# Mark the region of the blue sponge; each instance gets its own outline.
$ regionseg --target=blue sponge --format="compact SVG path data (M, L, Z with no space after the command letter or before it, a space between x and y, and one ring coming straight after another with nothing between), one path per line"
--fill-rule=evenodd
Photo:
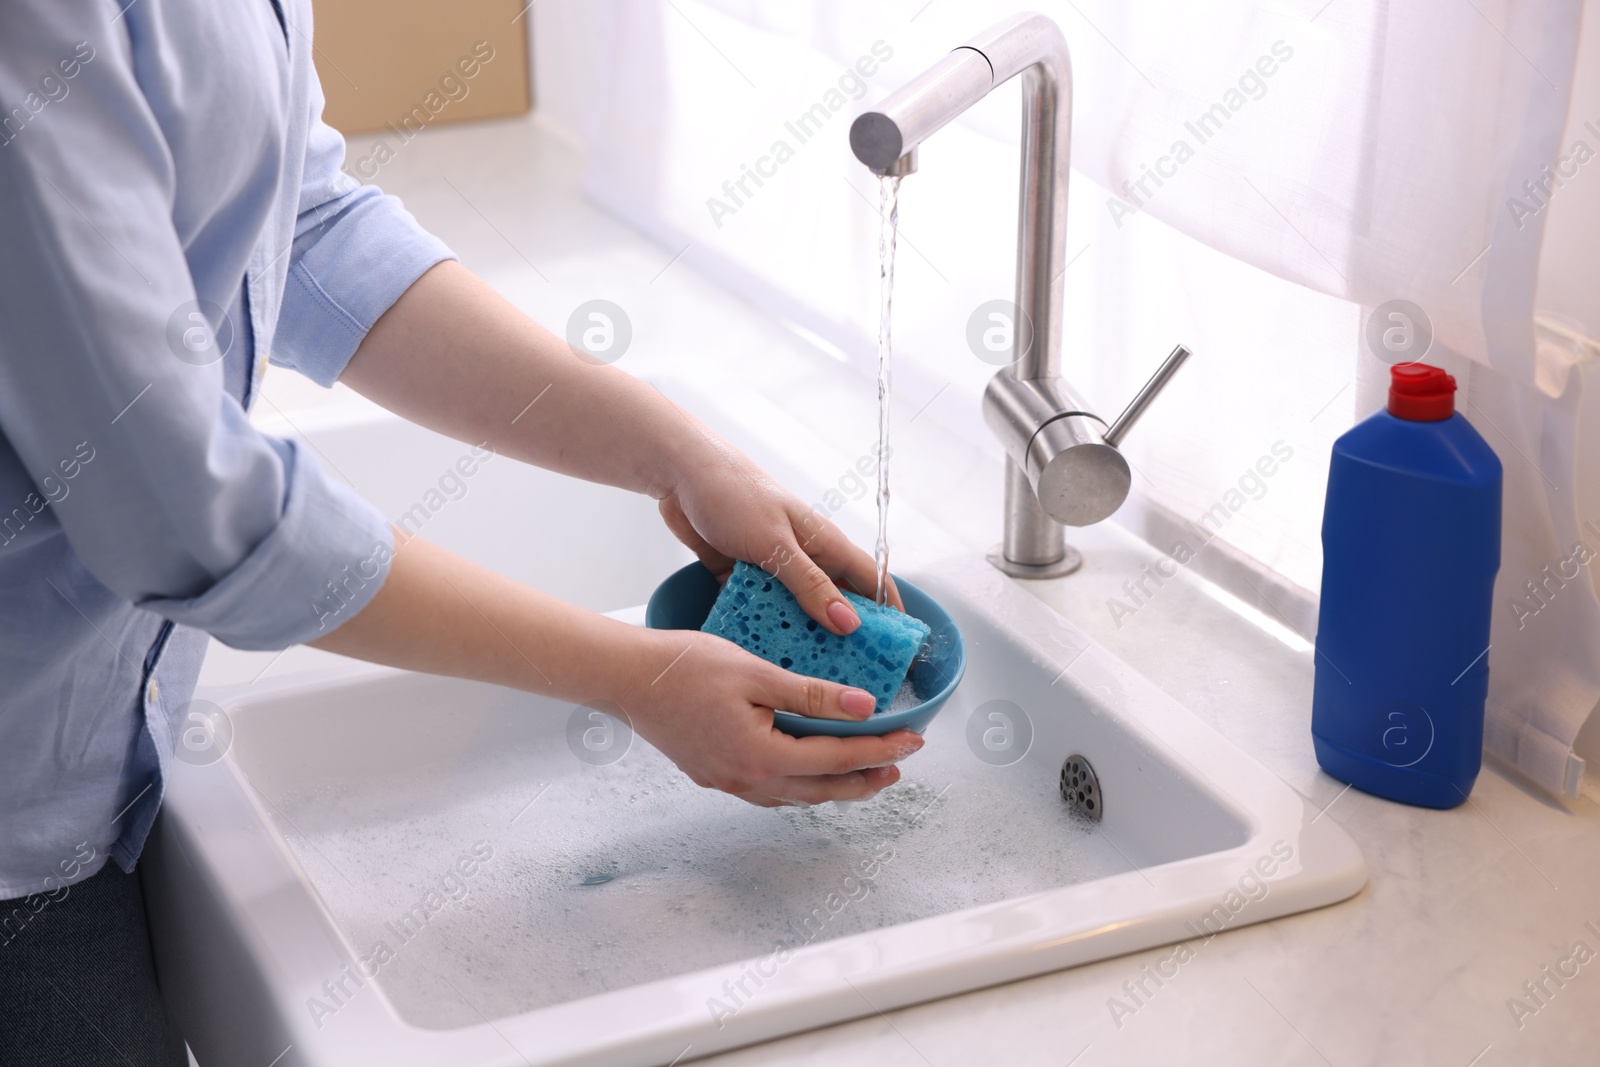
M809 617L783 584L754 565L739 561L723 587L701 630L734 642L751 653L798 673L864 689L875 696L879 713L888 709L931 630L923 621L854 594L845 593L863 622L850 636L835 636Z

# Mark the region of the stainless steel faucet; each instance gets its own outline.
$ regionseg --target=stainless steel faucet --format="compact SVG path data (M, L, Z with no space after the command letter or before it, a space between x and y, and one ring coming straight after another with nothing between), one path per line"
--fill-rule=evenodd
M1013 324L1013 362L993 377L983 399L984 418L1007 450L1004 540L988 558L1006 574L1025 578L1050 578L1073 572L1082 564L1081 554L1066 545L1062 525L1086 526L1109 517L1125 500L1131 485L1131 472L1117 445L1190 353L1179 345L1123 413L1108 427L1060 377L1065 236L1071 123L1071 65L1065 39L1052 19L1026 12L1000 22L957 49L854 122L850 132L851 148L864 164L879 175L906 175L916 170L916 146L999 86L1020 73L1023 99L1022 158L1015 304L1024 320Z

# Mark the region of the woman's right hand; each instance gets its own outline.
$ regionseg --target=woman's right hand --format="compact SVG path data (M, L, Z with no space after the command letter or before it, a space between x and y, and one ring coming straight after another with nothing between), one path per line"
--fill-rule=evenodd
M773 726L773 708L824 718L860 720L871 714L874 699L864 691L786 671L719 637L695 631L638 630L639 648L616 699L636 730L702 787L718 789L762 807L868 798L900 778L895 764L921 748L924 740L913 731L901 730L883 736L794 738Z

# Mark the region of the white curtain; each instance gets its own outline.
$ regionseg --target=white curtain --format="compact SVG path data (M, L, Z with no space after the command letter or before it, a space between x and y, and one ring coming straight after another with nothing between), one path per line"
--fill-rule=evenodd
M1142 0L1040 0L1068 37L1075 71L1065 364L1069 378L1103 411L1114 413L1176 340L1199 354L1128 443L1140 500L1128 515L1156 543L1224 499L1244 498L1209 553L1211 573L1239 573L1253 602L1303 633L1313 626L1322 496L1331 439L1380 405L1384 364L1362 344L1367 316L1396 299L1423 308L1434 339L1427 359L1458 373L1459 407L1498 452L1506 469L1504 549L1495 606L1486 748L1549 790L1574 796L1583 767L1571 744L1600 695L1600 601L1568 561L1580 543L1600 553L1600 534L1580 526L1575 499L1579 343L1535 339L1533 298L1548 188L1545 166L1560 167L1581 0ZM595 110L586 139L589 194L848 360L870 360L876 328L876 186L846 146L853 115L1016 6L991 1L848 4L841 0L605 0ZM965 349L966 317L983 301L1010 296L1014 260L1017 97L1005 88L923 146L920 172L903 185L897 311L897 399L993 451L975 401L992 368ZM1247 477L1261 456L1291 454L1271 480Z

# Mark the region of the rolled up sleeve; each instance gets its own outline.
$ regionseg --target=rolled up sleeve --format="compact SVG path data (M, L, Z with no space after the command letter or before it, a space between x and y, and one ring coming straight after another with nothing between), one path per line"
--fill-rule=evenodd
M394 197L360 184L340 169L346 153L343 137L319 119L323 100L319 88L313 87L314 119L308 136L305 173L286 289L272 354L274 363L291 367L325 387L333 385L373 324L429 267L455 256L442 241L425 231Z
M194 276L172 214L178 180L160 127L142 94L126 37L107 37L74 80L71 93L0 150L0 456L48 493L71 463L70 492L55 495L37 522L57 521L83 567L102 585L134 604L243 648L277 649L324 634L360 611L384 582L392 547L388 526L376 509L327 475L301 446L257 432L223 384L223 363L195 365L176 346L198 298L226 307L236 298L242 270ZM392 222L358 226L367 197L353 193L348 203L333 203L342 221L298 251L297 268L323 280L407 249L412 268L429 254L426 238L384 236L407 229L385 206L364 208ZM16 99L29 90L22 73L74 41L83 14L64 6L32 5L0 35L0 99ZM354 332L407 270L392 263L359 285L320 287L351 323L338 337L298 347L314 366L330 370L356 341ZM301 308L307 338L340 316ZM338 248L321 257L322 243L337 233Z
M392 531L373 506L329 478L296 441L267 438L280 457L287 487L282 511L272 528L226 576L198 596L184 599L148 597L139 606L206 631L236 648L275 649L307 641L329 632L365 607L384 581L393 553Z

